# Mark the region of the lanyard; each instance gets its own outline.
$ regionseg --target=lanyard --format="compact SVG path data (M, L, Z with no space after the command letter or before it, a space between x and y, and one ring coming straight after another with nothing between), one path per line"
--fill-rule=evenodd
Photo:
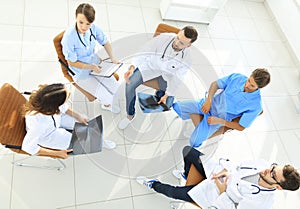
M76 31L79 39L82 44L85 48L87 48L86 44L83 42L79 34L77 27L77 25L75 25ZM92 40L92 36L96 41L96 38L94 34L93 35L92 31L90 27L90 31L91 35L90 33L90 38L89 39L91 43Z

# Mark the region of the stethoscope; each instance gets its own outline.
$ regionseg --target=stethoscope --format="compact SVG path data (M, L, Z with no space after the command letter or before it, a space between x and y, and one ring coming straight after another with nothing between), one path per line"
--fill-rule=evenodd
M265 189L261 188L258 186L254 184L251 184L251 186L256 188L257 190L256 192L252 192L252 194L258 194L262 191L271 192L276 190L276 188L269 189ZM253 167L239 167L239 169L250 169L257 170L257 168ZM237 182L237 186L239 185Z
M77 25L75 25L76 31L79 39L83 46L88 49L88 47L82 40L78 31ZM92 36L96 41L96 38L94 34L93 35L92 31L90 27L90 31L91 35L90 33L90 38L89 39L91 43L92 40Z
M161 60L164 60L165 55L166 51L170 45L175 39L175 38L176 37L172 38L170 42L169 42L165 48L163 53L161 57ZM180 52L182 52L182 54L181 58L183 59L184 53L184 49ZM177 52L176 57L178 54Z

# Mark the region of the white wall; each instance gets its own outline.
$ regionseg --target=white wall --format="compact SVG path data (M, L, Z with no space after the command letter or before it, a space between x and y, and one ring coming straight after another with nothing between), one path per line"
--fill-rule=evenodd
M288 42L290 48L295 55L298 63L299 65L300 57L300 4L299 6L300 1L298 0L265 0L265 4L273 15L280 28Z

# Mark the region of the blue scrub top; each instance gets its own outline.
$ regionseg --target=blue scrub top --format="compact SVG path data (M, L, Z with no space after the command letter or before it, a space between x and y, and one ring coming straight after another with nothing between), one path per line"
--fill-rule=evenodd
M99 44L104 45L108 42L107 38L101 29L93 24L91 25L90 30L87 31L84 36L81 34L79 34L82 40L86 46L82 44L79 38L74 23L74 25L66 30L64 34L63 38L61 42L62 46L62 50L66 60L73 62L79 61L84 63L91 64L99 64L100 60L99 56L94 53L95 45L97 40ZM84 70L70 66L70 67L75 74L75 76L79 79L86 77L92 71ZM95 36L90 35L92 30L92 34Z
M239 124L245 128L249 127L255 119L262 111L262 104L260 91L259 89L253 92L244 92L244 86L248 78L241 74L235 73L217 80L217 84L220 89L223 89L223 91L215 96L213 99L211 110L212 115L214 115L218 117L223 118L229 121L237 117L242 115L241 120L240 118Z

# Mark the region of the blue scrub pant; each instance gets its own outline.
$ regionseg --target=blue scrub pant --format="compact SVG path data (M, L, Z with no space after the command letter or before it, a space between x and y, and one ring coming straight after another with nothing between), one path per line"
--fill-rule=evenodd
M135 110L136 92L136 88L142 84L144 83L142 76L138 68L136 68L133 73L129 78L130 84L127 84L126 82L125 94L126 92L126 107L127 115L130 116L134 116L135 114ZM158 83L160 88L161 89L156 92L156 96L161 97L164 95L167 87L167 82L161 77L163 76L160 76L155 79L158 79Z
M178 115L180 117L184 120L190 119L190 114L196 114L203 115L203 119L195 128L190 138L190 145L193 147L198 147L202 145L202 142L208 138L222 126L220 124L212 125L208 124L207 120L210 115L211 117L211 113L210 111L206 114L202 112L201 108L204 102L205 102L205 98L200 100L194 100L179 102L177 102L173 104L173 108Z

